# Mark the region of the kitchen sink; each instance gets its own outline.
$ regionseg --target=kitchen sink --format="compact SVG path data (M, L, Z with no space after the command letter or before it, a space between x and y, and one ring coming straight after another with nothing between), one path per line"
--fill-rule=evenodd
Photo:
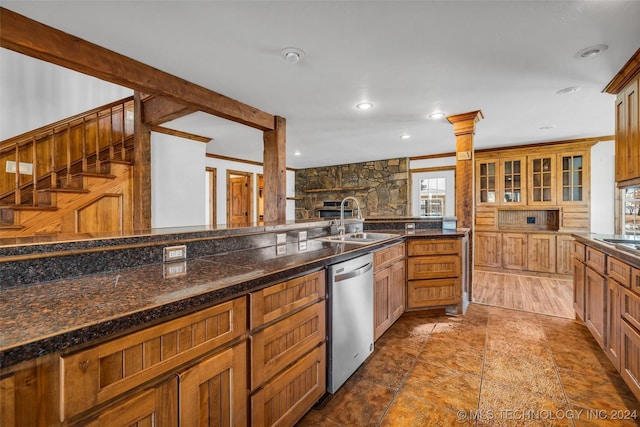
M364 244L369 244L393 238L398 236L397 234L387 233L358 232L357 232L353 233L349 233L342 235L334 235L316 238L316 240L328 242L341 243Z
M615 244L640 244L640 239L636 238L596 238L596 240L599 240L606 243Z

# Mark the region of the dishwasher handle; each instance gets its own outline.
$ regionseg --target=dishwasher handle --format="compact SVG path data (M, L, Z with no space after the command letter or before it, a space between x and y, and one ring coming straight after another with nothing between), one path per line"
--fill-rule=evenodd
M334 283L340 282L346 280L359 276L367 272L372 269L374 263L370 262L354 270L341 274L335 275L334 279Z

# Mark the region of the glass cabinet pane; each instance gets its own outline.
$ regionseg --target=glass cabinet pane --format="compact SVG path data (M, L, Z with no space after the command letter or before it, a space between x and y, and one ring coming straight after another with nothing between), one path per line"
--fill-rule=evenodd
M509 160L503 162L503 203L517 203L521 202L522 193L521 180L521 176L520 172L521 168L521 160Z
M481 203L495 203L496 193L496 162L487 162L485 163L480 163L479 168L479 195Z
M579 155L562 156L562 201L583 201L583 156Z
M531 177L531 200L534 202L549 202L553 201L553 185L552 181L553 175L553 166L551 157L543 157L545 158L532 159L531 164L532 168Z

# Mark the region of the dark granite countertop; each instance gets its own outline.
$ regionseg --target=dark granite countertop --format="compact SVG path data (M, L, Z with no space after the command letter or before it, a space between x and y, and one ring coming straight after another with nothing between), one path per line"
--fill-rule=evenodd
M575 233L571 235L578 241L584 243L601 251L607 254L615 257L623 261L636 268L640 268L640 252L627 250L622 247L612 243L605 242L601 239L629 239L634 240L632 236L626 236L605 234L583 233ZM640 236L636 236L635 240L640 243Z
M369 245L323 242L313 239L306 241L307 246L289 242L283 247L271 246L210 255L184 261L182 267L185 273L170 277L165 270L175 264L155 264L123 270L0 290L0 359L3 367L46 354L65 350L78 345L96 342L240 296L257 289L304 274L401 240L405 237L463 237L467 230L417 230L409 234L395 229L396 238Z

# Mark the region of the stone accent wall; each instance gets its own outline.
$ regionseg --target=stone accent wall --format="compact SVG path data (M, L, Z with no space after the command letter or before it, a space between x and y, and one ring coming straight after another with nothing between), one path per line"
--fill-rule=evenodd
M319 218L318 209L322 207L324 201L341 201L344 197L353 196L360 202L363 217L384 217L405 216L410 214L409 187L409 158L404 158L391 159L342 165L303 169L295 170L296 213L296 219Z

